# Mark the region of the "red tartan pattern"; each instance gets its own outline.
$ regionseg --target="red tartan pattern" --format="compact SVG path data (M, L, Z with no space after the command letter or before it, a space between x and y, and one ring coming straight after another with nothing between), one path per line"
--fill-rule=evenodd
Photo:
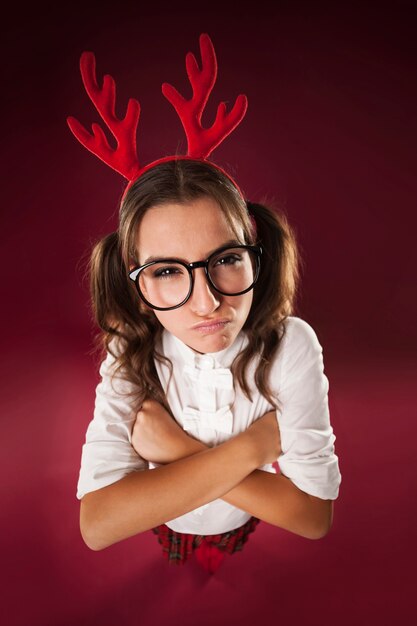
M251 517L243 526L225 533L214 535L200 535L179 533L172 530L164 524L152 529L153 533L158 536L158 540L162 547L163 553L170 564L183 565L192 555L194 551L202 544L203 540L208 544L215 546L218 550L232 554L243 549L243 545L247 542L249 533L253 533L260 521L257 517Z

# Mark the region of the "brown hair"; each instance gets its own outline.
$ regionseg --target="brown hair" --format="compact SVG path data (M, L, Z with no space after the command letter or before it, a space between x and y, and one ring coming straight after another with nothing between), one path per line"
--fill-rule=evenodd
M222 171L207 162L188 159L179 159L159 164L142 175L128 190L121 202L118 231L106 236L94 246L89 265L92 304L95 321L102 331L98 336L98 345L112 354L116 361L116 372L122 372L124 378L135 385L139 407L146 397L152 397L169 409L153 360L166 361L172 367L170 361L156 350L163 329L153 312L141 303L133 283L128 277L127 268L132 264L138 264L136 241L139 224L147 210L154 206L169 203L184 203L206 196L216 200L234 233L236 222L242 227L246 244L260 243L263 249L259 279L255 286L252 306L244 327L249 339L248 345L236 358L232 366L232 373L247 397L251 399L246 377L248 366L254 357L260 356L255 375L255 383L259 391L272 405L277 406L268 384L268 376L272 361L285 331L284 321L293 311L298 279L298 254L294 235L284 215L259 204L244 201L239 191Z

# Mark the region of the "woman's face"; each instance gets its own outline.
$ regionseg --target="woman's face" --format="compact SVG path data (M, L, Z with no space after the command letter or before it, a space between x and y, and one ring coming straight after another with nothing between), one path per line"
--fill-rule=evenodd
M236 235L227 223L223 213L216 201L207 196L185 204L166 204L153 207L146 212L140 224L137 239L137 247L140 265L145 264L149 258L177 258L189 263L204 260L215 250L236 240ZM224 296L213 290L207 281L204 268L193 269L194 279L194 286L192 294L188 301L179 308L167 311L154 310L155 315L163 326L184 343L199 353L208 353L220 351L231 345L246 321L252 304L253 290L239 296ZM240 243L244 243L243 229L236 223L235 227Z

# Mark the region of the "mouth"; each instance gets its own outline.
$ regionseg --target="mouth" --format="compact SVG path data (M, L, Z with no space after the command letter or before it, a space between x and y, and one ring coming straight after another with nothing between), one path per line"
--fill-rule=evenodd
M207 320L192 327L192 330L195 330L200 333L206 334L210 333L214 333L221 329L225 328L225 326L231 322L227 319L215 319L211 320Z

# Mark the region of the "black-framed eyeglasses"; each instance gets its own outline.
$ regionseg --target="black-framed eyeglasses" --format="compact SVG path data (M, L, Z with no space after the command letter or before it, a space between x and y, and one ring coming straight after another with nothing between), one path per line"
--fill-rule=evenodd
M258 245L229 245L220 248L213 252L206 260L189 263L173 258L163 258L154 260L136 268L129 272L129 277L135 284L140 297L150 307L157 310L170 310L178 308L186 303L192 294L194 283L193 269L204 268L208 283L214 290L223 295L232 296L239 296L251 290L259 277L262 248Z

